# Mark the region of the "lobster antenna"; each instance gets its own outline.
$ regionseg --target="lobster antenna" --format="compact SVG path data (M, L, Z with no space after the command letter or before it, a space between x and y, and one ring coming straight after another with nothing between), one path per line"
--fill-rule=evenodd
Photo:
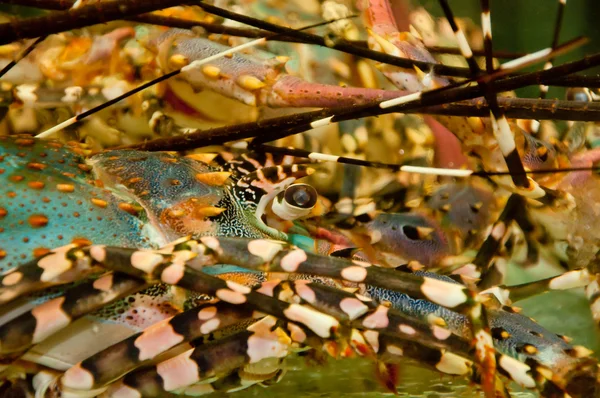
M247 149L263 152L306 158L318 162L333 162L358 166L387 169L398 172L399 171L411 173L432 175L461 178L474 177L511 176L513 172L508 170L491 172L485 171L478 171L467 169L460 169L442 168L378 162L334 155L288 147L280 147L263 144L258 145L250 145ZM573 172L592 171L600 171L599 167L571 167L569 168L552 168L536 170L524 170L522 175L539 174L553 174Z
M36 136L36 138L45 138L90 116L106 108L143 90L177 75L181 73L199 68L199 67L215 60L229 55L264 43L268 40L279 35L277 34L267 37L263 37L231 48L227 50L200 60L196 60L181 68L161 76L117 97L89 110L70 118L59 124L44 131ZM313 24L300 29L308 29L332 23L336 21L357 17L355 14L347 17Z
M558 7L554 29L553 37L551 47L555 49L558 44L559 38L564 16L564 11L566 7L567 0L558 0ZM540 90L540 98L542 99L546 98L548 91L548 86L543 84L539 86ZM552 68L554 58L550 58L544 66L544 69Z
M511 175L514 184L520 188L527 188L531 185L524 172L524 167L517 149L513 133L504 114L499 108L496 94L491 92L484 87L485 92L485 96L490 108L490 117L492 124L493 132L509 170L515 173ZM494 71L492 52L492 31L491 16L489 4L489 0L481 0L481 4L482 12L481 16L484 39L484 47L486 54L485 58L486 70L488 74Z
M34 50L36 46L44 40L48 36L40 36L32 42L29 46L24 49L11 61L0 71L0 78L13 68L18 62L24 58Z
M250 145L249 149L254 150L306 158L319 162L323 161L330 162L375 168L381 168L412 173L457 177L467 177L475 173L471 170L459 169L435 168L387 163L370 161L353 158L334 155L294 148L285 148L261 144L256 146Z
M477 90L477 94L467 96L471 98L481 95L483 83L516 69L524 67L536 62L540 62L557 52L563 52L582 43L583 37L560 46L554 51L543 50L536 52L534 57L530 54L522 58L511 61L509 66L490 74L472 78L468 80L443 87L426 91L413 93L374 104L355 107L347 111L330 116L311 121L308 125L303 125L292 128L289 133L284 131L285 136L305 131L309 129L325 126L349 118L363 117L357 115L357 111L365 112L389 109L395 107L401 106L399 110L394 108L393 112L404 112L422 107L440 105L451 101L449 97L458 90ZM258 144L282 138L282 132L276 132L276 135L261 135ZM480 87L471 87L467 85L472 82L478 82ZM453 100L467 99L465 96ZM504 88L498 91L505 91ZM600 63L600 54L598 56Z
M228 142L255 137L254 144L263 143L271 141L308 130L307 125L312 121L339 114L339 121L379 115L395 112L412 113L422 113L463 116L475 116L488 117L488 107L478 99L474 99L468 102L429 106L423 106L405 109L401 106L384 110L363 105L340 108L333 108L306 112L260 120L256 122L251 122L203 130L197 130L191 131L186 134L154 139L140 143L122 146L118 149L133 149L151 151L181 151L215 145L221 145ZM537 118L588 121L600 121L600 103L596 102L542 100L530 99L498 98L499 102L506 114L516 118L532 118L532 113ZM292 131L296 125L303 125L299 131ZM473 94L468 97L473 98L478 95Z
M144 14L132 17L124 18L124 20L128 21L175 28L186 29L190 30L196 27L203 27L208 33L221 34L237 37L254 38L266 37L273 34L269 31L253 28L245 28L225 26L221 24L187 19L169 16L150 14ZM27 6L45 10L67 10L76 2L73 0L19 0L19 5ZM456 48L443 46L426 46L426 49L432 53L456 55L461 53ZM517 52L501 51L497 50L493 54L495 58L504 59L512 59L521 57L527 54ZM311 42L294 37L289 36L280 36L277 41L311 44ZM366 47L366 41L358 40L348 40L350 44L360 47ZM483 50L472 50L476 56L484 56Z
M265 30L296 38L301 41L338 50L347 53L398 67L411 69L415 66L422 70L430 71L438 75L468 78L472 76L468 68L450 66L441 64L418 61L394 56L384 53L357 46L342 40L332 43L320 36L274 24L261 20L216 7L204 2L196 4L206 11L216 15ZM598 84L598 78L588 78L577 76L577 87L591 87ZM552 85L563 84L565 74L552 75ZM525 74L529 79L526 85L539 83L532 74ZM521 78L525 75L512 75L512 77ZM570 80L567 84L574 84Z

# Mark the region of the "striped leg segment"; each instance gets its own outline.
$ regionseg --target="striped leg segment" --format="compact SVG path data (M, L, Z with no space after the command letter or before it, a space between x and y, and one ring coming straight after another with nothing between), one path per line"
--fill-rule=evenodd
M89 258L81 258L77 257L77 245L71 244L53 250L45 255L20 266L14 268L0 277L0 305L8 302L21 295L41 290L47 287L71 282L79 278L82 278L93 271L89 263Z
M146 285L143 281L121 273L110 273L100 277L96 280L78 285L67 290L64 295L54 298L39 305L19 316L0 326L0 357L13 356L44 340L55 333L67 327L75 320L98 309L111 302L143 289Z
M83 390L91 390L100 388L172 349L219 329L230 326L242 320L251 318L253 310L247 307L216 301L217 302L204 304L149 327L149 328L105 349L67 370L61 380L62 386L72 389Z
M258 321L252 323L236 333L216 341L198 345L176 356L161 362L155 365L129 374L121 382L114 385L109 391L114 395L121 394L125 396L162 397L168 392L189 395L199 395L203 393L215 391L209 382L228 375L240 368L238 375L243 378L245 365L251 365L262 364L269 367L273 370L263 375L263 380L276 376L279 371L279 360L286 357L290 353L292 341L275 317L268 316ZM242 387L261 382L260 378L248 377ZM202 380L207 383L199 384Z

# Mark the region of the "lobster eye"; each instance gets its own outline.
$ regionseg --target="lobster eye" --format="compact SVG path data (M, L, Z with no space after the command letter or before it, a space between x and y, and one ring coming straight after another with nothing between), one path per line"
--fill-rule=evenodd
M317 194L314 188L311 186L303 184L297 184L289 187L285 192L284 197L286 202L291 205L296 207L305 208L314 207L316 200Z
M292 184L284 192L284 193L277 196L274 201L272 207L273 212L283 219L288 220L294 220L308 215L315 206L317 201L318 195L315 189L311 186L307 184Z
M411 240L418 240L419 238L419 234L416 228L412 226L408 225L402 226L402 230L406 237Z

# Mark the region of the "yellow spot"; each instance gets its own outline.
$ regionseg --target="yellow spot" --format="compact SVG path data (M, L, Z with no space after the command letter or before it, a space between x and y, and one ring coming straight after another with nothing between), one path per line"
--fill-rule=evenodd
M199 173L195 176L198 181L212 186L222 186L232 174L229 172L210 172L208 173Z
M245 89L250 90L256 90L265 87L265 83L262 82L262 81L255 77L250 75L242 75L237 79L237 83L242 87Z
M226 208L222 208L211 206L208 206L204 207L197 207L194 211L194 215L198 217L211 217L216 216L220 214L226 210Z
M58 191L67 193L75 191L74 190L74 185L70 184L57 184L56 188L57 188Z
M28 186L33 189L43 189L45 185L43 182L39 181L30 181L29 183L28 181Z
M207 77L209 78L216 79L220 76L220 68L217 67L213 65L207 65L202 68L202 70L203 74Z
M46 226L48 223L48 219L47 217L43 215L35 214L36 215L31 215L28 219L29 224L34 228L38 228Z
M139 211L141 211L141 208L134 206L128 203L126 203L122 202L124 203L119 203L118 206L121 210L125 211L135 216L138 215Z
M106 208L108 204L106 201L100 199L94 198L91 199L91 200L93 204L97 206L102 208Z
M181 209L171 209L169 212L170 216L177 218L181 217L185 215L185 212Z
M175 69L179 69L189 64L189 59L183 55L181 54L174 54L176 55L172 55L169 59L169 65Z
M191 159L202 162L208 164L212 162L217 155L218 154L212 153L200 153L198 154L193 154L187 155L184 157Z

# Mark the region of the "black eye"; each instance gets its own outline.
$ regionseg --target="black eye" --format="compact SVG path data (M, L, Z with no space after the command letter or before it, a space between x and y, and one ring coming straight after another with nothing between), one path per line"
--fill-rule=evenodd
M312 186L305 184L294 184L286 189L284 196L284 200L290 205L296 207L305 209L309 209L315 206L318 196L316 190Z
M420 240L420 238L418 230L414 227L409 225L402 226L402 230L406 237L412 240Z

